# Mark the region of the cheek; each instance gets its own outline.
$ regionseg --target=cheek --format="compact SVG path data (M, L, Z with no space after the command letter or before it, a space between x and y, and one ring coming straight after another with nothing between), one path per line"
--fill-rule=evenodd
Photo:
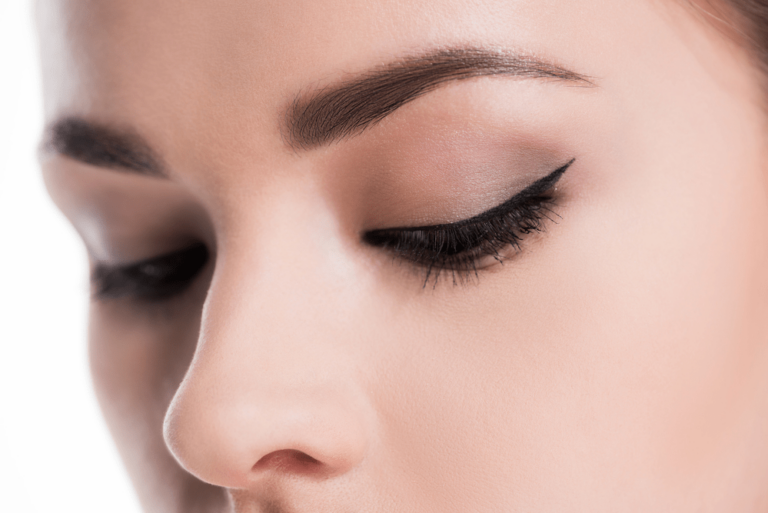
M90 315L89 354L95 390L107 423L143 506L148 509L183 510L189 505L182 501L194 499L199 504L220 505L225 499L222 491L199 481L182 470L168 451L162 437L162 428L166 410L184 375L195 351L200 323L200 312L209 277L203 277L181 298L165 304L146 307L129 305L127 301L113 300L92 303Z
M106 419L130 472L134 476L153 471L144 455L152 454L153 464L167 466L168 455L162 440L162 425L165 412L193 354L197 334L193 332L195 326L185 326L168 318L162 308L148 316L119 304L94 304L91 309L91 319L89 351L95 390Z
M613 220L604 234L593 234L600 253L594 258L590 273L600 285L593 315L599 316L602 329L594 335L605 341L614 357L616 372L604 386L621 386L624 410L634 409L648 441L648 462L664 470L658 472L669 488L690 486L693 475L701 475L745 457L752 436L743 430L758 409L758 394L765 389L766 339L766 264L768 260L768 211L763 191L761 157L749 138L734 140L713 130L689 134L696 144L687 144L684 138L671 139L677 148L653 147L659 157L642 173L642 180L628 179L632 191L616 196L624 200L605 207Z
M97 391L106 409L117 408L131 410L129 415L115 417L128 422L144 422L153 418L162 420L165 407L175 392L175 387L181 380L194 350L197 333L193 333L196 327L171 321L162 307L148 315L120 304L94 304L91 309L90 352L91 367Z
M665 504L692 487L706 487L702 475L717 474L744 454L754 436L743 431L766 383L765 305L768 220L758 158L750 158L750 149L736 145L732 153L709 152L697 160L682 154L665 153L665 162L600 180L604 191L569 202L557 224L496 275L481 276L479 284L422 292L413 313L392 338L399 341L380 355L381 375L390 379L376 385L384 392L376 398L387 425L387 443L397 448L398 464L426 475L425 490L441 481L456 484L442 489L442 500L507 501L540 508L545 496L549 510L568 509L580 500L594 508L595 500L634 500L651 508ZM596 499L593 492L597 483L605 491ZM611 497L610 489L621 490L622 497ZM557 503L558 497L568 497L569 503ZM506 482L502 490L489 484Z

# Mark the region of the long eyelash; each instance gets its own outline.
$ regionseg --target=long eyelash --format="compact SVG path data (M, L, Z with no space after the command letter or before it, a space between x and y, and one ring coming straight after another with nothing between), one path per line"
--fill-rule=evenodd
M536 198L535 204L525 205L500 217L489 219L467 226L462 229L453 228L437 231L417 231L404 233L391 248L395 255L426 267L424 287L432 277L436 284L442 272L450 271L454 284L470 275L477 276L477 263L482 257L490 256L502 264L503 258L500 251L510 246L516 251L520 251L520 245L525 235L542 231L547 212L551 212L552 198L548 197Z
M436 284L442 272L450 271L454 285L470 276L478 277L477 262L488 255L503 264L501 250L511 246L516 252L520 250L521 242L526 235L543 230L545 220L556 222L551 216L559 217L552 209L555 203L552 191L555 185L575 159L535 182L506 202L486 212L472 218L455 223L413 228L400 228L376 230L365 233L363 238L366 243L389 251L397 258L414 263L425 270L424 287L432 278Z
M91 280L94 286L93 299L101 300L128 297L146 301L162 301L178 294L188 287L210 258L206 245L197 244L188 248L165 255L122 266L97 265L92 272Z

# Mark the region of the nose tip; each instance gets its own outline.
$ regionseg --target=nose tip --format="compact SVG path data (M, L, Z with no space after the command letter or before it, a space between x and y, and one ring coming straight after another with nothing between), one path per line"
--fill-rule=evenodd
M364 422L353 402L338 391L328 390L321 386L313 390L296 390L285 392L263 390L259 393L249 392L224 396L217 394L223 390L201 386L200 380L189 379L179 390L166 416L164 433L167 445L181 466L203 481L226 488L247 489L257 485L266 475L277 473L308 477L328 477L345 473L356 467L364 458L367 447Z
M183 468L203 481L229 489L257 489L271 474L289 474L294 477L328 477L346 473L358 466L365 458L376 423L375 407L366 391L367 375L363 370L370 361L360 346L358 329L369 316L370 309L361 305L357 282L347 267L338 265L337 245L325 246L338 236L323 223L285 208L282 202L274 208L281 223L264 223L251 212L232 211L241 219L218 242L216 267L203 309L195 357L165 416L164 434L167 446ZM304 212L305 201L287 203L299 207L297 212ZM255 248L255 234L268 243ZM328 233L328 237L318 237L317 233Z

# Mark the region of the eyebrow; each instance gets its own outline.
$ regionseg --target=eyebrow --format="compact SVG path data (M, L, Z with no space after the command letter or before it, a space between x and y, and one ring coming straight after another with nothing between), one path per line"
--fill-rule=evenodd
M415 57L408 57L369 71L339 85L308 94L298 95L290 106L285 118L285 132L288 145L296 150L306 150L329 144L361 132L381 121L400 107L449 82L487 76L502 76L560 81L581 87L595 87L589 77L530 55L478 48L460 48L436 51ZM53 123L47 128L41 148L94 166L158 178L169 178L162 161L145 139L132 129L124 129L89 121L79 117L65 117Z
M448 82L486 76L504 76L531 79L548 79L585 87L594 87L594 83L586 76L530 55L478 48L460 48L440 50L419 56L407 58L370 71L350 81L312 93L297 96L289 108L285 118L285 131L287 142L292 148L308 150L354 135L374 125L403 105L416 99Z
M95 166L158 178L168 178L161 160L147 142L137 132L127 129L120 129L92 122L76 117L67 117L54 122L46 131L41 150L45 152L53 152Z

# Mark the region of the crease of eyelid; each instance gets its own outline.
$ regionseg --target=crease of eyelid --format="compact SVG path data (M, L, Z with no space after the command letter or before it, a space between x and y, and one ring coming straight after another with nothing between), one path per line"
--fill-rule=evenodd
M508 212L521 202L528 198L543 194L555 186L565 172L577 160L574 158L554 171L532 183L506 201L490 209L469 218L454 222L423 226L386 228L367 231L363 235L363 240L373 245L379 244L370 242L370 238L389 233L393 234L405 232L429 232L455 229L493 219Z

